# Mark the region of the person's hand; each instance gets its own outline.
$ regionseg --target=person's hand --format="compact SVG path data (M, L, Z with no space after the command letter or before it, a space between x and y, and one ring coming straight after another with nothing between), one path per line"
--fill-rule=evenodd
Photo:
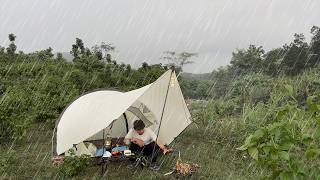
M173 149L169 148L171 149L165 148L163 150L163 154L165 154L169 153L173 151Z
M144 141L143 141L140 139L136 138L132 138L131 141L132 142L140 146L141 147L145 146L144 145Z

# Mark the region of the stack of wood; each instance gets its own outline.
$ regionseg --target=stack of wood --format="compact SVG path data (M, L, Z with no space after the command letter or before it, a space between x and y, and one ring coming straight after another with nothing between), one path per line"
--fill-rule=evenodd
M183 163L180 156L180 152L179 151L179 156L178 160L177 160L173 171L166 173L165 176L168 175L173 174L185 176L191 175L196 172L197 172L200 167L198 164L192 163L187 163L189 162Z
M197 164L191 163L183 163L179 158L176 163L175 170L176 173L186 176L186 175L190 175L198 170L201 167Z
M59 166L63 164L63 157L61 156L53 156L52 160L52 164L55 166Z

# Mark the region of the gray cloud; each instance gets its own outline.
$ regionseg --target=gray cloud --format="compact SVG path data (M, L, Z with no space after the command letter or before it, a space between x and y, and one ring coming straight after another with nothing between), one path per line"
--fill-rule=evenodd
M139 65L144 61L151 63L159 63L162 52L168 50L198 52L199 56L194 59L196 63L186 66L185 71L197 73L209 72L213 69L228 64L232 53L236 48L245 48L250 44L262 45L267 49L278 47L290 41L295 32L305 33L309 38L309 31L312 25L320 25L320 2L315 0L205 0L95 0L89 1L69 0L65 1L59 0L0 0L0 45L4 46L8 44L7 35L11 33L17 34L17 42L18 48L28 52L45 48L50 46L56 51L68 52L77 37L82 38L88 47L101 42L112 42L117 48L117 54L119 61Z

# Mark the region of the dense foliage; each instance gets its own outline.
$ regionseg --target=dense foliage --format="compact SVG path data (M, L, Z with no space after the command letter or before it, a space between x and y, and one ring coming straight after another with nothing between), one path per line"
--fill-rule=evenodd
M70 150L70 156L68 156L64 157L62 166L58 167L58 172L62 174L60 175L63 176L72 177L77 175L82 172L88 166L89 166L91 161L91 157L89 155L85 155L77 156L75 155L74 151Z
M231 65L214 71L205 77L197 78L189 78L183 75L179 79L184 94L187 98L202 99L191 101L191 109L195 128L187 132L187 139L179 139L183 143L178 145L192 156L199 158L204 162L213 164L203 164L207 170L202 172L208 179L212 175L217 175L210 171L219 167L217 163L219 158L226 158L231 160L225 163L232 166L233 172L222 174L238 178L244 175L251 178L260 177L274 179L319 179L320 137L319 111L320 107L320 68L319 64L320 50L320 29L316 26L310 30L312 34L311 42L306 43L303 34L295 34L293 42L288 45L266 52L260 47L250 45L248 49L237 50L233 53ZM109 55L116 48L111 44L102 43L90 49L85 46L81 39L77 38L70 51L74 58L72 62L66 61L60 52L55 58L50 48L27 54L20 52L16 53L15 35L9 34L10 46L0 49L0 142L7 151L0 151L0 173L8 170L12 164L16 164L16 152L11 150L10 143L17 142L25 137L28 127L46 122L52 128L56 119L63 110L65 106L78 96L86 92L103 88L110 88L125 91L137 88L148 84L158 78L168 68L160 64L150 65L143 63L139 69L134 69L129 65L119 63ZM88 165L87 157L75 158L71 157L66 159L66 164L61 170L65 175L74 176L80 172ZM171 52L170 59L183 59L181 66L190 62ZM237 167L246 168L250 173L243 172ZM210 152L206 156L197 152ZM45 148L49 144L41 143ZM230 167L223 164L219 164L223 167ZM190 138L197 142L191 143ZM186 54L191 57L195 54ZM214 176L218 178L226 178L219 176Z
M280 177L280 179L318 179L320 171L319 167L320 149L320 114L320 95L307 97L306 106L299 108L297 102L294 97L283 106L276 108L271 114L269 122L265 125L257 129L254 133L247 137L244 144L238 149L241 150L247 150L250 156L263 166L265 166L273 172L268 178L274 179ZM288 90L292 92L292 87Z
M50 122L54 127L54 122L65 107L69 103L78 96L86 92L102 88L106 89L110 88L125 91L144 86L152 82L160 76L167 68L161 64L147 65L137 69L132 69L130 65L118 64L115 60L109 61L110 56L97 53L101 51L99 47L95 47L93 53L86 47L84 52L81 39L76 39L78 44L82 45L79 51L75 50L75 45L72 47L76 54L73 62L68 62L63 59L61 55L54 58L51 48L27 54L20 52L19 54L15 53L15 48L9 46L6 51L2 48L0 52L0 142L4 143L14 139L19 139L25 135L25 130L29 127L31 123L46 122ZM9 35L10 41L14 44L15 35ZM105 44L100 45L105 49Z
M238 146L238 150L243 151L243 157L247 153L257 165L266 170L266 173L261 174L261 177L268 179L315 179L319 178L320 168L319 170L320 124L319 114L320 110L320 66L311 70L307 70L298 76L292 77L284 76L276 77L272 77L258 73L245 75L240 79L236 79L232 81L230 89L224 98L214 99L210 99L206 105L201 101L202 106L192 108L199 110L193 110L193 120L200 127L204 128L212 126L215 130L219 129L220 136L230 140L227 142Z
M319 122L320 102L320 77L319 72L320 48L320 28L315 26L311 30L312 36L310 44L306 42L303 34L295 34L293 42L280 48L265 52L262 47L257 47L251 44L247 50L237 50L233 55L230 66L217 70L212 73L212 85L210 90L207 90L206 98L212 99L205 110L201 110L195 114L195 120L201 122L216 121L220 119L227 119L226 125L230 120L235 124L233 117L238 117L240 120L237 125L235 138L237 143L240 143L238 149L242 151L246 151L257 163L269 171L263 175L264 178L277 179L319 179L319 149L320 145L319 138L320 126ZM199 81L192 85L196 89L204 84L205 81ZM231 103L232 107L232 116L228 112L228 108ZM222 107L223 116L219 116Z
M220 98L228 95L230 89L232 89L234 81L243 79L245 75L258 73L272 77L287 76L293 77L302 73L307 70L317 67L320 63L320 27L314 26L311 30L311 42L307 43L303 34L295 34L292 42L288 44L283 45L283 47L276 48L269 51L265 51L262 46L251 45L246 49L238 49L232 53L232 58L229 66L223 67L213 71L210 75L205 78L195 81L187 76L181 78L184 80L182 86L186 92L186 96L192 98Z

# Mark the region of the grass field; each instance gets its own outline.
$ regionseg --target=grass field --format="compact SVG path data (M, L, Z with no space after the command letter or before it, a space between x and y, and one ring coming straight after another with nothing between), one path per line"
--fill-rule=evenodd
M170 145L176 150L180 151L182 160L199 164L201 167L198 172L189 177L185 177L185 179L255 179L265 172L260 169L248 158L235 149L240 145L235 139L233 129L238 127L236 123L229 124L221 121L220 123L210 124L205 127L200 127L193 123ZM48 124L43 123L33 125L22 142L17 143L13 142L12 144L6 146L2 145L2 155L11 148L15 151L16 158L11 165L1 171L0 179L68 179L68 177L61 176L56 168L51 165L51 142L52 128ZM79 174L72 179L167 179L173 179L177 178L173 176L164 176L164 174L170 171L174 166L178 156L176 152L172 154L164 156L162 156L157 160L161 165L161 169L157 172L147 169L138 169L134 171L127 169L127 162L113 162L108 168L103 176L101 172L101 166L96 165L92 165L86 168Z

